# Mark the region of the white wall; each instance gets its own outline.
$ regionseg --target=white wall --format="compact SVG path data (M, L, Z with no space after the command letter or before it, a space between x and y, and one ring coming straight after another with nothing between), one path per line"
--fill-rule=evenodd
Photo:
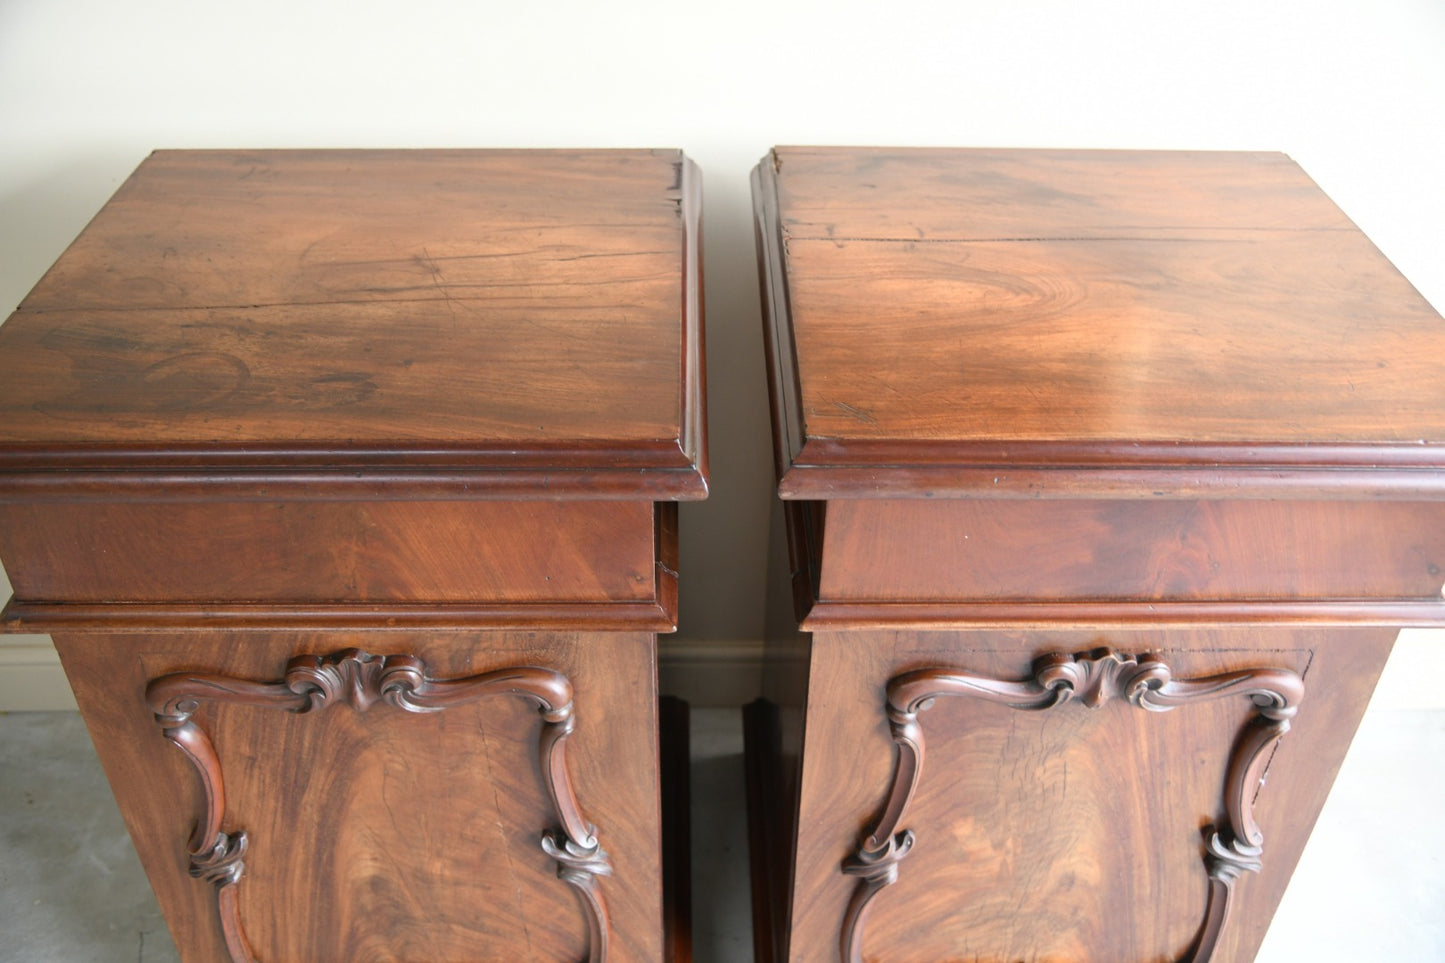
M773 143L842 143L1280 149L1292 153L1435 305L1445 307L1445 10L1439 0L1216 0L1206 3L989 0L982 2L743 0L706 4L572 0L484 3L263 0L225 4L191 0L0 0L0 309L14 305L140 159L155 146L681 146L704 170L713 496L683 509L682 639L712 643L755 639L761 634L764 544L771 476L747 172Z

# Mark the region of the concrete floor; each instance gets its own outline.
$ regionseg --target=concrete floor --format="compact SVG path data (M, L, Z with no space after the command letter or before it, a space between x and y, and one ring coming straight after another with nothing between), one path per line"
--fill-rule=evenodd
M1392 961L1396 963L1437 963L1445 959L1445 769L1445 710L1375 706L1366 718L1257 963ZM178 959L122 825L83 725L75 713L0 713L0 961L19 963L170 963ZM749 963L751 948L740 713L736 709L692 709L694 888L694 950L697 963Z
M126 831L80 715L69 711L0 714L0 960L17 963L108 963L114 961L173 963L179 959Z

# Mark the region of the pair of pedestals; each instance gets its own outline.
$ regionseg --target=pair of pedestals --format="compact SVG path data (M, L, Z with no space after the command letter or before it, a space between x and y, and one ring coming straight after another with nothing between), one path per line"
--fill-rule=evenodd
M680 153L635 151L158 152L143 164L0 330L0 553L15 585L7 626L52 633L150 879L186 960L652 960L687 956L664 905L655 634L676 624L675 504L706 494L697 174ZM777 459L790 560L778 573L801 618L770 639L767 696L748 716L758 956L781 960L1247 960L1253 956L1400 625L1445 623L1445 383L1442 321L1291 161L1276 155L790 149L773 152L754 175Z

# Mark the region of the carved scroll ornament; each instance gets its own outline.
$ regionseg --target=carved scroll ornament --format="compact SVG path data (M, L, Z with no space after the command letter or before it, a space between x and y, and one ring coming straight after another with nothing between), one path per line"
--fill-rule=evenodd
M1094 709L1115 698L1147 711L1164 712L1180 706L1232 696L1249 697L1255 710L1237 740L1229 759L1224 796L1227 819L1223 826L1208 826L1204 866L1208 876L1208 895L1202 925L1181 963L1208 963L1228 920L1234 881L1243 873L1260 869L1264 841L1253 813L1253 802L1272 748L1288 729L1303 696L1303 681L1297 673L1283 668L1262 668L1225 673L1196 680L1175 680L1168 665L1154 656L1125 657L1106 649L1083 655L1047 654L1034 662L1032 677L1020 681L1002 680L949 669L925 669L898 675L887 685L887 712L896 751L893 781L879 818L841 870L858 879L845 915L841 940L842 958L849 963L861 963L867 911L877 893L898 880L899 864L915 845L914 831L900 828L918 784L925 755L924 737L917 717L941 696L964 696L1023 710L1046 710L1073 700Z
M243 874L249 835L244 831L224 831L226 800L220 764L209 736L192 719L203 703L211 702L307 713L341 701L362 712L381 702L416 714L437 712L499 694L518 695L536 705L543 721L538 746L544 782L559 827L542 832L540 847L556 861L558 876L574 889L588 922L588 963L603 963L608 955L609 919L598 878L612 874L609 858L579 810L566 764L565 741L576 725L571 682L563 674L539 667L510 668L462 678L441 680L428 678L423 661L410 655L378 656L350 649L327 656L302 656L291 659L281 682L258 682L219 675L179 673L154 679L147 687L146 699L166 737L188 755L200 779L203 791L202 813L189 843L190 875L214 884L223 936L232 963L257 963L241 925L236 890Z

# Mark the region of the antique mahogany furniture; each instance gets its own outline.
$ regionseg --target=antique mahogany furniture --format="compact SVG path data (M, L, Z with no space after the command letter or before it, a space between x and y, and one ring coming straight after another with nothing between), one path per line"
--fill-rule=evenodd
M1253 959L1400 626L1445 623L1445 323L1290 159L1277 154L777 149L754 174L778 468L803 635L774 640L766 682L776 714L755 706L749 718L759 955L797 961L1243 961Z
M0 329L0 552L15 587L6 626L52 633L110 781L184 959L247 961L657 960L665 957L654 633L672 630L676 618L675 501L705 496L697 175L676 151L160 152L147 159Z

